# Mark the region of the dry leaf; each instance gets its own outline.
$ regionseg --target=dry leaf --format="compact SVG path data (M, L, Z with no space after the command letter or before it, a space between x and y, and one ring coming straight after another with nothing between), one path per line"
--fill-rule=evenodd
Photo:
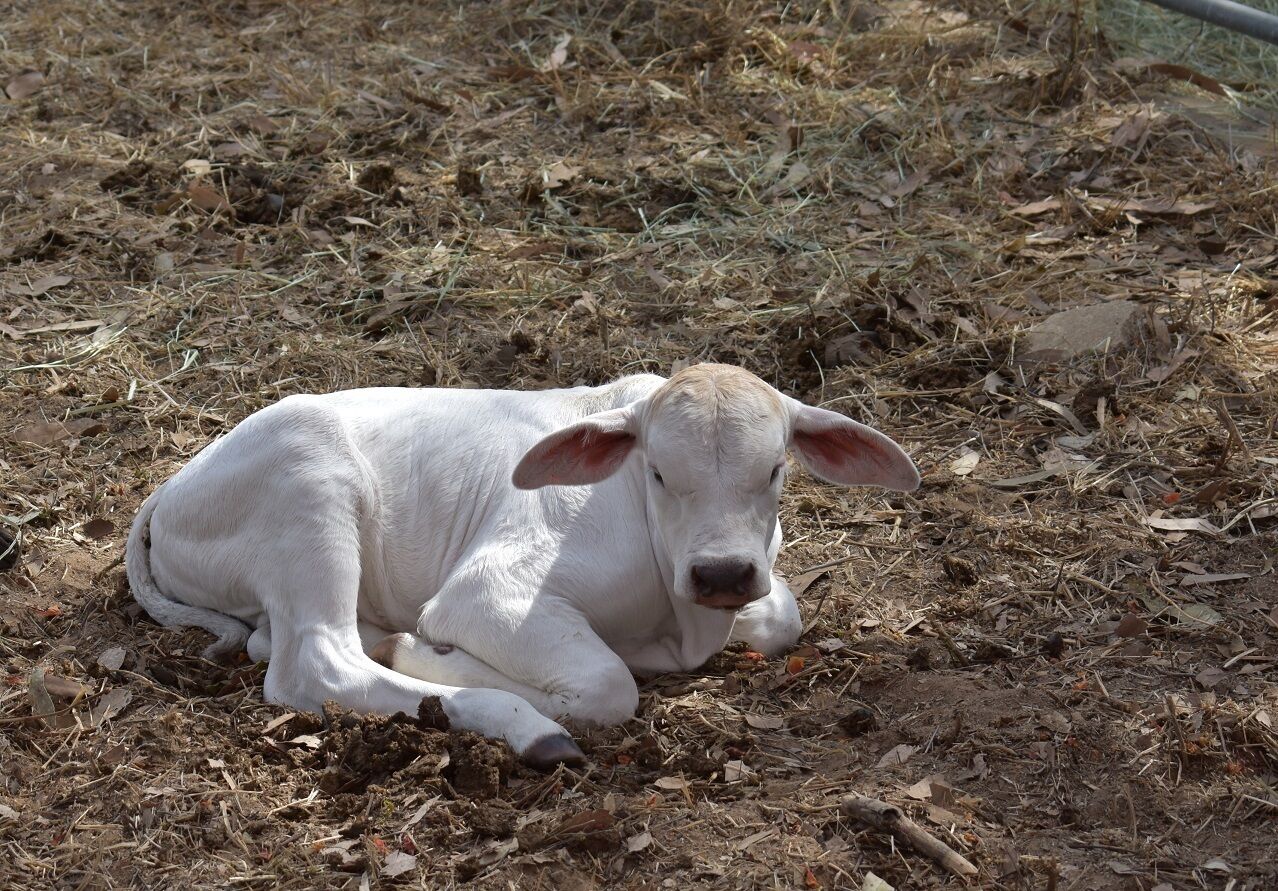
M932 795L932 778L929 777L917 782L905 790L905 795L911 798L922 801L930 799Z
M603 809L596 809L584 811L566 818L556 829L556 833L587 832L596 832L605 830L612 827L615 821L613 814Z
M565 34L555 46L546 62L542 67L541 71L555 71L561 68L567 60L567 51L572 39L572 34Z
M548 190L558 188L573 180L580 173L580 168L570 165L563 161L559 161L543 173L542 180L544 188Z
M978 465L981 459L981 455L976 451L968 449L950 464L950 471L957 476L965 476L971 474Z
M774 730L783 728L785 724L784 718L777 716L750 714L746 714L744 718L745 722L750 726L757 729Z
M36 71L28 71L11 79L6 87L6 93L10 100L17 101L33 96L41 90L45 81L43 73Z
M211 188L197 183L193 182L186 185L185 196L194 206L211 213L222 212L234 217L234 211L229 201L220 193Z
M785 176L762 194L762 198L769 198L784 192L796 190L808 179L812 172L809 166L801 160L796 160L791 165Z
M861 891L895 891L894 887L871 871L867 871L863 879Z
M1204 604L1192 603L1184 606L1174 606L1175 611L1182 617L1194 623L1210 626L1218 625L1222 620L1222 616L1212 608Z
M57 421L30 425L20 429L14 435L15 439L44 446L52 445L62 440L77 437L93 436L106 431L106 426L100 422L90 419L78 419L65 422Z
M653 782L658 789L677 791L683 791L690 788L690 783L681 777L662 777Z
M1015 215L1027 217L1037 216L1050 211L1060 209L1062 205L1060 199L1055 197L1051 197L1037 201L1029 203L1013 209L1009 212Z
M263 726L261 733L264 735L268 734L282 726L297 716L296 713L290 712L279 716L273 719Z
M628 852L633 853L643 850L650 846L653 840L650 832L646 830L630 837L626 841L626 847Z
M303 734L286 741L291 745L296 745L315 750L321 747L322 741L316 736L309 734Z
M1200 574L1187 574L1178 582L1182 586L1203 585L1250 579L1252 574L1244 573L1204 573Z
M1142 634L1147 630L1147 624L1145 620L1137 614L1129 613L1122 617L1117 626L1115 633L1121 637L1136 637Z
M71 275L54 275L41 278L27 285L23 290L27 296L40 296L55 288L68 284L73 280Z
M97 658L97 664L101 667L109 671L114 671L120 669L124 662L126 653L123 648L118 646L105 649Z
M85 523L81 530L84 535L90 539L99 540L112 534L115 530L114 525L108 520L100 518L96 518Z
M1204 518L1194 518L1176 519L1160 517L1151 515L1145 519L1146 524L1152 528L1162 531L1195 531L1213 535L1219 534L1220 529Z
M1215 207L1215 201L1197 202L1179 200L1175 201L1166 199L1113 199L1089 196L1084 200L1088 207L1096 211L1111 213L1127 213L1134 212L1152 215L1177 215L1190 216Z
M88 688L79 682L53 673L46 672L43 677L44 688L50 695L60 699L77 700L88 693Z
M96 727L118 714L130 703L133 696L132 692L122 687L116 687L100 697L92 712L90 720L91 725Z
M263 135L272 133L279 129L279 124L275 121L265 115L259 114L249 118L247 123L250 129L258 133Z
M813 583L824 575L829 572L829 568L825 567L803 573L794 577L789 580L789 586L792 593L796 598L801 596Z
M392 851L386 857L379 871L382 877L392 878L413 870L417 867L417 857L402 851Z
M901 744L894 747L881 757L876 766L881 768L904 764L918 751L918 747L906 744Z
M17 822L20 816L19 813L12 808L4 804L0 804L0 821L6 821Z
M1230 677L1229 673L1217 667L1208 667L1198 673L1195 677L1195 681L1201 686L1206 689L1211 689L1227 681Z

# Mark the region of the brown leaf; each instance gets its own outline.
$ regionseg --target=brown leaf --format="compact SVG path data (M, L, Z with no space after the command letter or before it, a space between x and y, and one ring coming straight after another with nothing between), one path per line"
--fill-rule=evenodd
M751 714L746 714L744 719L747 724L753 728L771 730L781 729L785 724L784 718L778 716Z
M801 62L808 62L820 58L824 53L824 49L820 46L812 42L801 40L796 40L788 44L788 50L795 58Z
M1195 681L1206 690L1218 686L1228 680L1230 676L1228 672L1216 667L1209 667L1199 672L1195 677Z
M44 446L52 445L62 440L74 437L84 437L97 435L105 431L107 427L99 421L88 419L77 419L64 422L58 421L30 425L19 430L14 435L15 439Z
M1041 200L1022 205L1011 210L1010 213L1020 216L1029 217L1037 216L1050 211L1060 209L1062 204L1059 198L1054 197L1050 197Z
M52 696L60 699L75 700L86 694L88 690L86 686L79 682L56 674L46 672L43 677L45 690Z
M506 256L510 259L529 259L541 257L562 255L564 248L562 243L551 241L536 241L517 246L511 249Z
M268 734L287 723L297 716L297 713L292 712L288 712L273 719L263 726L261 730L262 735Z
M900 744L891 749L881 757L876 766L881 768L904 764L918 751L918 747L907 744Z
M1176 215L1191 216L1216 207L1216 201L1195 202L1184 200L1156 199L1120 199L1088 196L1084 201L1093 210L1108 213L1125 213L1134 212L1152 215Z
M930 180L930 170L926 168L921 168L904 178L898 183L889 189L887 193L896 198L902 198L911 194Z
M602 831L611 828L615 820L614 816L606 810L588 810L566 818L555 831L559 833L581 833Z
M1189 82L1203 89L1220 96L1228 96L1227 91L1221 83L1212 78L1186 66L1178 64L1163 62L1154 62L1147 67L1149 71Z
M247 124L250 129L260 134L266 135L274 132L279 129L279 124L275 121L265 115L259 114L248 119Z
M812 584L830 571L830 567L824 567L800 574L794 577L789 580L789 586L792 593L796 598L801 597Z
M16 101L24 99L34 95L42 89L45 79L43 73L36 71L28 71L11 79L6 87L6 92L10 100Z
M55 288L64 286L72 281L72 276L66 275L54 275L44 277L31 283L22 290L29 296L40 296L49 291Z
M634 853L646 849L653 841L651 833L645 830L626 839L626 848L629 853Z
M1185 575L1178 584L1185 586L1215 584L1225 582L1244 580L1253 577L1248 573L1193 573Z
M1121 618L1114 632L1119 636L1124 637L1136 637L1144 633L1148 627L1146 621L1140 616L1133 613L1128 613Z
M575 178L580 173L580 168L571 165L563 161L559 161L544 172L542 180L543 187L548 190L563 186Z
M233 216L234 212L230 202L220 193L211 188L198 183L193 182L187 185L184 196L195 206L210 213L223 212Z
M555 71L560 69L566 63L568 54L567 51L572 39L572 34L565 34L555 46L546 62L542 67L542 71Z
M82 533L87 537L95 540L99 540L112 534L115 530L114 524L108 520L100 518L96 518L86 522L82 528Z
M91 725L95 727L121 712L130 703L133 696L132 692L122 687L118 687L109 691L100 698L92 711L91 720Z

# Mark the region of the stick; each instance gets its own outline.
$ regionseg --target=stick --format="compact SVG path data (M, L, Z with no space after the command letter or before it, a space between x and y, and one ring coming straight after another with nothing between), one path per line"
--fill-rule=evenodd
M843 796L840 802L840 810L844 815L855 818L877 829L892 833L918 851L924 854L958 876L969 876L977 874L978 870L970 861L905 816L900 809L886 803L856 794Z

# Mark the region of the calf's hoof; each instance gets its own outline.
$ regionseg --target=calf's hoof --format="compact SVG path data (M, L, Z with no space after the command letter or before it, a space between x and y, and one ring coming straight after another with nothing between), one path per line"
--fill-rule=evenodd
M586 756L570 736L557 734L541 737L530 744L521 755L521 760L533 768L540 770L550 770L559 764L575 767L585 765Z
M376 644L368 654L373 661L387 668L395 670L395 655L400 646L410 647L412 640L411 635L403 632L389 635Z

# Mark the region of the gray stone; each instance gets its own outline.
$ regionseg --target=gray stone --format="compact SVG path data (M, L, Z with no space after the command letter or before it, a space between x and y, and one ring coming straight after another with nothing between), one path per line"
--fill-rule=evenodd
M1078 307L1054 314L1023 332L1016 354L1022 362L1047 363L1059 363L1099 353L1107 353L1129 344L1139 330L1142 307L1133 301L1120 300Z

